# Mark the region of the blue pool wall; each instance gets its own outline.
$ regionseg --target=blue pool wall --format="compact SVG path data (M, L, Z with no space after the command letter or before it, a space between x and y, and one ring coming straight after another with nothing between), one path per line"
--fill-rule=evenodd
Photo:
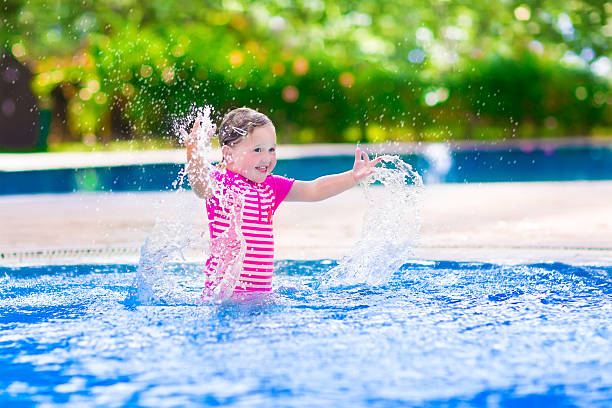
M514 182L599 180L612 180L612 147L602 146L548 148L539 148L529 151L520 149L490 150L460 150L448 152L449 166L441 171L434 161L423 154L409 154L401 155L404 161L408 162L423 176L426 183L438 182L443 183ZM178 175L183 166L175 163L122 166L22 171L14 172L0 171L0 194L65 193L81 191L103 191L112 192L139 191L161 191L175 189ZM311 180L323 175L345 171L352 168L354 157L350 155L308 157L279 160L274 173L302 180Z

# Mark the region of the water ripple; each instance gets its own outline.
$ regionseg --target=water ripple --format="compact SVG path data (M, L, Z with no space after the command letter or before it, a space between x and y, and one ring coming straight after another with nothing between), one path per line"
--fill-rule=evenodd
M448 262L407 262L393 274L386 284L375 286L365 284L317 289L318 281L336 264L332 261L284 261L276 264L276 292L256 299L208 304L192 302L200 286L201 264L169 263L163 273L177 284L173 304L143 304L125 302L134 290L134 265L49 266L44 268L0 268L0 405L99 406L227 405L232 406L424 406L428 407L471 406L550 406L609 407L612 403L612 294L610 290L612 267L559 264L509 265Z

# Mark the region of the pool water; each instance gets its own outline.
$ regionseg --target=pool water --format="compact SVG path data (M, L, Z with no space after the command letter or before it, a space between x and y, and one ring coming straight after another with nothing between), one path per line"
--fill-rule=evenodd
M275 268L275 292L263 298L204 305L195 300L202 285L201 265L190 263L166 264L165 274L176 283L181 295L144 304L134 301L136 265L83 265L0 268L0 406L105 406L161 407L168 406L273 406L306 407L320 406L375 407L414 406L437 407L612 407L612 266L572 266L558 263L510 266L476 263L408 261L383 285L320 286L335 261L279 261Z

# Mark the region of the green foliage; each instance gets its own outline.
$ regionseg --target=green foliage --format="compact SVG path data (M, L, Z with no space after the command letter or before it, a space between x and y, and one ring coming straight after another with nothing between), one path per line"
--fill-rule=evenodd
M473 122L485 122L502 124L507 120L521 127L538 131L534 134L523 135L533 137L547 127L559 128L565 134L588 134L594 125L604 123L608 126L612 125L605 111L611 111L603 96L609 93L609 82L583 69L571 68L527 54L519 59L504 58L495 56L482 61L466 74L460 74L452 80L451 90L463 97L464 109L473 114ZM584 99L577 95L580 88L584 88Z
M593 128L612 127L610 72L598 75L591 69L594 62L609 63L612 3L576 0L569 7L563 2L495 2L476 0L467 5L459 1L314 1L230 0L216 1L54 0L4 1L0 26L0 43L35 72L32 88L44 106L56 107L58 89L67 101L68 129L78 139L109 141L118 137L121 123L130 125L130 138L173 137L173 120L188 113L192 105L213 104L220 115L234 107L248 105L267 113L277 125L280 142L489 139L546 135L589 134Z

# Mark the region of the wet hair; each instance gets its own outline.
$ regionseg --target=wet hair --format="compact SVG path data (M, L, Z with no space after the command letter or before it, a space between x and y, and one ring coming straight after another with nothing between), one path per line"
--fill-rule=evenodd
M231 146L233 145L242 138L246 136L256 128L272 124L272 121L264 114L247 107L243 107L232 110L223 117L218 136L220 145L222 146L227 145Z

